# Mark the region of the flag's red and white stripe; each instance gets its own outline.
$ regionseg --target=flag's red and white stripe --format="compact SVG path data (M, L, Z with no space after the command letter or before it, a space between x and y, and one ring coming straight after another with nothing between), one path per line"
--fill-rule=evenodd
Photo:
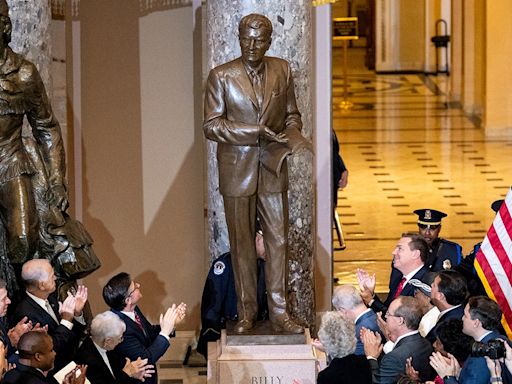
M502 324L509 338L512 338L512 226L512 188L508 193L487 234L475 258L475 267L480 279L484 286L488 295L498 303L503 313Z

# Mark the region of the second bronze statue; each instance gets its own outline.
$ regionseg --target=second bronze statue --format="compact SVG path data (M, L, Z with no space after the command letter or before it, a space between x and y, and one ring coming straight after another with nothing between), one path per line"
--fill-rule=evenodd
M287 310L288 242L288 176L286 158L268 162L279 164L278 170L265 167L261 162L262 154L267 158L293 152L297 145L297 138L307 141L300 134L302 127L301 116L296 104L294 84L289 63L283 59L265 56L272 42L272 24L268 18L258 14L251 14L242 18L239 25L239 34L241 57L212 69L206 85L203 129L207 138L218 143L217 152L220 192L223 197L230 244L237 297L238 321L235 327L235 332L244 333L253 328L257 312L256 290L257 286L256 253L254 245L256 218L258 218L262 228L267 256L265 275L270 320L275 331L302 333L304 328L292 320Z

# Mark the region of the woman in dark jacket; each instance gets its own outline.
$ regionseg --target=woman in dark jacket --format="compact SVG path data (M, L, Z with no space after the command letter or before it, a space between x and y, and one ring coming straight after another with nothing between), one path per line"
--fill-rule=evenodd
M326 312L322 318L322 322L319 329L318 336L331 362L328 366L318 374L317 384L350 384L354 383L363 384L372 384L372 375L370 365L366 357L354 355L356 343L354 322L346 318L340 312Z

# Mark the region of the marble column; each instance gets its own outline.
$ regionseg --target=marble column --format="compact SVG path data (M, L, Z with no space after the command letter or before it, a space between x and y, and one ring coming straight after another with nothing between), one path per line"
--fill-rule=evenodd
M51 8L48 0L7 0L10 9L9 14L12 24L12 35L10 45L13 51L20 54L30 61L35 64L42 78L48 93L51 97L51 39L50 34Z
M238 25L241 18L249 13L259 13L268 17L273 25L272 44L267 54L285 59L290 62L295 82L297 103L302 115L303 135L311 139L313 127L312 122L312 13L310 1L241 0L216 0L207 2L207 37L206 48L208 53L207 70L240 56L240 49L238 39ZM314 295L313 246L313 156L308 153L300 153L289 158L289 209L290 219L289 242L290 259L289 268L289 304L292 315L302 323L309 326L313 326L315 315ZM216 143L207 141L209 248L211 257L215 257L229 250L229 245L222 198L218 191L218 177L216 157Z

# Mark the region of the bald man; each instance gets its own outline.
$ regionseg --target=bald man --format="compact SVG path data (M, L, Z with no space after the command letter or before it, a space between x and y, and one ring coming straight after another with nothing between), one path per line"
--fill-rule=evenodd
M78 346L78 342L85 329L85 322L82 315L82 311L87 299L87 288L78 285L77 292L73 295L69 294L60 307L55 293L56 289L56 279L54 271L50 263L45 259L32 259L25 263L22 268L21 277L26 289L26 295L16 308L13 318L15 324L26 316L34 324L47 325L49 334L52 338L57 357L55 361L55 370L57 371L71 361Z

